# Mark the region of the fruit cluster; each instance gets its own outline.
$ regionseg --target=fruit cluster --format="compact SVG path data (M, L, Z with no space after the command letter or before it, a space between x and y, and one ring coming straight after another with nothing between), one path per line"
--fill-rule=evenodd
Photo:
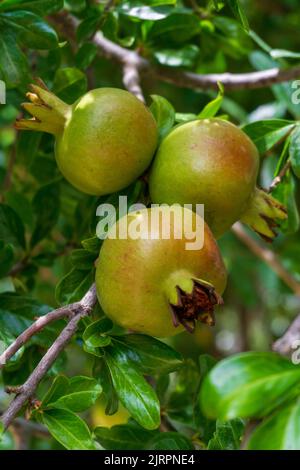
M163 217L166 207L144 209L125 216L127 222L141 223L141 236L136 238L125 237L107 238L102 245L96 271L96 285L100 304L106 314L118 324L128 329L156 336L169 336L186 329L193 332L196 320L209 324L214 324L213 306L222 303L221 297L226 285L226 270L215 239L220 237L238 220L245 222L264 238L270 240L275 236L276 221L287 217L283 206L268 194L256 187L259 164L259 155L252 141L236 126L222 119L197 119L178 126L169 132L157 149L158 141L157 125L150 111L135 97L122 89L103 88L90 91L71 105L66 104L40 83L32 86L27 96L30 102L22 105L34 118L17 120L17 129L44 131L55 135L55 152L57 164L65 178L83 193L100 196L120 191L140 177L149 168L149 192L151 201L156 204L176 204L170 224L170 237L164 240L160 225L143 223L160 211ZM204 204L206 224L195 211L191 213L194 226L204 223L204 243L202 248L195 251L187 251L185 245L194 236L185 225L186 203L195 208L197 204ZM183 225L183 238L175 236L179 219ZM119 219L114 229L119 229L123 219Z

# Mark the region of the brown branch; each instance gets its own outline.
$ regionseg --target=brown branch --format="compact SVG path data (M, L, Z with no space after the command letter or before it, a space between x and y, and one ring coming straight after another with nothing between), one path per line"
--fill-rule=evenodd
M145 103L145 99L143 95L142 89L140 83L140 77L139 70L137 64L133 61L127 61L123 66L123 81L125 88L143 102Z
M290 273L282 264L274 252L256 240L248 234L241 224L242 223L237 222L232 228L232 230L235 234L255 255L266 263L278 276L295 294L300 296L300 284Z
M291 164L290 160L288 160L283 167L279 173L273 180L270 185L268 192L272 192L281 182L284 177L289 170L291 166Z
M158 79L184 88L203 89L218 89L218 82L221 82L227 90L248 89L267 87L277 83L289 81L300 77L300 66L293 67L288 69L271 68L266 70L246 73L231 73L199 74L191 72L173 70L166 67L158 67L156 66L136 52L125 48L105 38L101 32L97 32L92 39L93 43L97 46L100 54L108 59L113 60L119 63L123 66L126 64L134 64L137 71L141 74L151 74ZM69 38L73 42L79 21L71 15L64 11L51 16L50 20L59 27L61 33Z
M283 355L289 355L295 347L299 347L299 344L296 345L296 341L300 341L300 315L298 315L289 327L282 337L275 341L272 347L273 350Z
M17 337L15 341L0 355L0 369L4 367L9 359L25 344L30 340L32 336L39 332L43 329L48 325L53 322L64 317L68 317L71 318L77 311L78 305L75 303L55 310L48 313L40 317L31 325Z
M19 388L19 392L10 404L8 408L2 415L1 419L5 429L10 425L20 410L33 395L39 384L60 354L71 340L77 329L79 321L85 316L89 314L97 301L95 286L94 284L79 302L75 304L76 308L74 311L74 315L67 325L62 331L58 337L43 357L37 366L23 385Z

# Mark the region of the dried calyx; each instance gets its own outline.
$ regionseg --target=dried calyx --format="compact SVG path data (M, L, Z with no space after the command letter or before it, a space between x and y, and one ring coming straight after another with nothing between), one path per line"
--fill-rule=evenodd
M175 328L181 324L189 332L193 332L196 325L196 321L212 326L215 324L214 313L214 307L223 303L222 297L217 294L213 285L204 281L193 279L193 288L191 293L188 293L178 286L176 286L177 296L178 299L176 304L170 303L172 318Z

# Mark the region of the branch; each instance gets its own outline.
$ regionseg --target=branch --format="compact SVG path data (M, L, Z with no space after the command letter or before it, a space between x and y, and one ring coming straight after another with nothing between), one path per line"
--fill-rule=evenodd
M277 352L283 355L289 355L294 348L295 342L300 340L300 315L298 315L281 338L274 342L272 349ZM298 343L297 347L300 345Z
M300 66L293 67L288 69L271 68L266 70L247 73L235 73L198 74L191 72L173 70L166 67L158 67L154 65L149 61L136 52L125 48L105 38L101 32L97 32L92 40L99 50L100 54L109 59L114 60L122 65L128 63L134 63L137 71L143 74L151 74L158 79L185 88L214 89L218 89L218 82L222 83L226 90L251 89L267 87L277 83L286 82L300 77ZM50 20L60 27L61 32L69 37L71 41L74 40L76 30L79 23L77 19L66 12L62 12L51 16Z
M270 185L268 192L272 192L281 182L284 177L289 170L291 166L291 164L290 160L288 160L279 173L273 180Z
M79 305L75 303L55 310L48 313L40 317L31 325L23 332L19 335L13 343L0 355L0 370L4 367L9 359L25 344L30 340L32 336L39 332L43 329L48 325L53 322L64 317L71 317L76 313Z
M94 284L79 302L75 304L76 306L73 317L62 331L58 337L43 357L37 366L24 384L20 387L16 396L10 404L8 408L3 414L1 419L5 429L10 425L20 410L33 395L39 384L53 364L58 356L71 340L77 329L79 321L85 316L90 314L97 301L95 286Z
M123 81L125 88L143 102L145 103L145 99L143 95L142 89L140 83L140 77L138 65L133 61L131 60L126 62L123 66Z
M253 253L267 264L278 276L295 294L300 296L300 284L289 272L282 264L273 251L263 245L250 236L247 232L238 221L232 228L232 230L235 234Z

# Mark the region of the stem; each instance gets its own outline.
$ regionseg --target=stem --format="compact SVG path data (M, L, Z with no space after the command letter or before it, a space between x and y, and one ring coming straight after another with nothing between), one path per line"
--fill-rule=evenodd
M58 337L43 357L37 366L24 384L19 389L16 396L2 416L1 419L5 429L10 425L20 410L32 396L37 388L40 382L44 377L55 361L60 353L67 345L71 340L77 329L79 321L85 316L90 314L97 301L95 285L92 285L83 298L73 306L74 310L74 315L67 325L62 331Z

